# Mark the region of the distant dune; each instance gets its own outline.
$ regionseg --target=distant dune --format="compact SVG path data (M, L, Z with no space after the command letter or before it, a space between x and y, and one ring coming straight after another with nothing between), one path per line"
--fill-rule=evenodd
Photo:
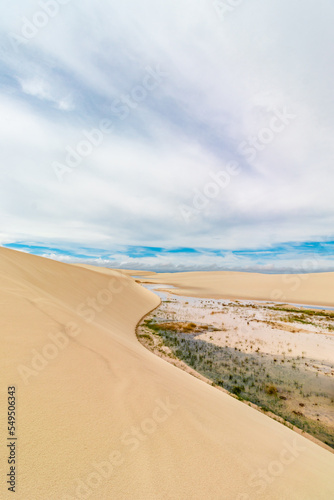
M130 500L203 499L260 500L328 500L334 496L334 455L268 417L156 357L139 344L135 335L136 323L159 303L159 299L124 273L104 269L69 265L0 247L0 257L1 415L7 415L7 386L17 386L18 481L15 498L19 500L119 499ZM281 278L261 275L232 275L228 273L191 273L191 276L168 275L169 283L177 284L180 279L185 290L195 293L197 286L213 293L268 299L273 287L281 288ZM312 276L290 295L288 283L284 289L287 299L333 305L333 274ZM1 418L0 470L1 474L0 498L13 498L4 482L8 470L7 453L4 449L7 437L6 418Z
M213 298L246 299L275 301L282 302L290 302L302 304L319 305L334 307L334 273L292 274L281 274L277 275L269 274L234 272L182 272L178 273L163 273L152 276L148 272L147 276L141 275L141 281L154 283L169 284L179 288L172 293L191 296Z

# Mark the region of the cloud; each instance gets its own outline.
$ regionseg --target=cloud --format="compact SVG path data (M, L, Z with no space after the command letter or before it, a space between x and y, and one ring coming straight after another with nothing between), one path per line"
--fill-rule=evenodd
M152 0L117 2L113 1L55 3L55 15L48 15L41 2L26 3L20 0L13 7L8 2L0 22L1 69L0 132L3 139L0 206L1 220L0 242L34 241L56 248L97 248L115 255L118 246L156 246L167 249L181 247L229 251L268 248L288 242L320 242L333 238L334 204L332 195L334 107L331 97L334 76L329 51L334 39L331 23L334 7L328 0L319 7L309 0L301 6L285 0L242 2L222 18L211 0L158 2ZM167 259L160 254L156 256L162 266L199 265L177 254ZM240 171L222 186L212 178L227 171L230 162L238 163ZM202 253L200 265L229 266L229 262L214 255ZM300 257L296 250L283 265L290 268ZM34 35L17 45L12 41L29 33ZM101 136L101 126L107 119L111 128ZM55 164L63 166L61 179L56 175ZM125 253L118 262L127 262ZM154 260L146 265L161 265Z
M196 249L178 247L167 250L163 248L151 247L119 246L112 252L108 252L102 249L94 249L65 244L63 249L55 249L31 244L11 244L5 245L10 248L39 255L66 263L86 264L119 269L144 270L160 272L199 271L235 271L273 273L281 273L292 272L299 274L314 272L334 271L333 257L334 253L334 242L318 243L308 243L298 244L286 244L282 246L272 246L266 250L256 249L249 251L238 251L206 249Z
M74 106L71 100L68 96L66 97L58 97L52 93L52 89L46 82L39 78L34 78L32 79L19 81L23 92L28 95L33 96L41 100L49 101L55 105L58 109L66 111L73 110Z

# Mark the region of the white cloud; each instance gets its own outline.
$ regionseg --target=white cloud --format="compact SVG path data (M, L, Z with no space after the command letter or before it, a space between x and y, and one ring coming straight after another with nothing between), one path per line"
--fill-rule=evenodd
M74 105L70 96L65 96L55 95L51 86L46 83L43 79L39 78L34 78L27 80L21 80L20 83L23 92L28 95L38 98L38 99L51 102L56 108L60 110L69 111L74 109ZM56 94L58 93L56 90Z
M334 41L331 23L334 7L328 0L320 7L308 0L302 6L283 0L243 2L221 21L211 0L158 2L152 0L119 2L111 1L69 3L25 44L13 50L8 39L8 33L21 34L24 16L32 22L40 5L28 5L21 0L0 19L2 46L7 48L3 55L4 93L0 101L0 131L4 142L0 206L4 240L31 240L56 244L65 242L113 250L115 245L180 246L223 249L254 248L292 241L333 239L334 205L332 193L334 145L334 108L331 96L334 75L329 50ZM102 119L111 119L114 128L73 171L65 175L63 183L59 183L52 167L54 162L65 163L67 147L76 149L86 132L98 127ZM211 182L210 173L221 171L231 159L240 162L241 173L186 224L178 206L185 205L193 209L193 197ZM265 145L261 140L255 158L244 157L239 150L240 143L254 144L254 140L264 136L277 110L282 113L285 108L294 118ZM166 74L140 102L133 101L147 76L147 67L158 67ZM117 100L127 112L124 120L112 112L111 106ZM132 106L123 104L130 94Z

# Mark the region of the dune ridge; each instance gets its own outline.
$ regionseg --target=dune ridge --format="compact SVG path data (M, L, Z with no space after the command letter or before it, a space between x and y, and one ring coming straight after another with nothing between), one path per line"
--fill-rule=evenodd
M182 295L207 298L245 299L284 302L334 307L334 273L284 274L269 274L219 271L215 272L193 272L161 273L154 275L147 274L147 276L142 275L137 279L144 283L154 283L165 284L177 287L177 289L170 290L177 295Z
M0 247L1 359L1 415L6 414L7 385L17 386L18 444L18 479L16 496L18 500L115 499L223 499L240 500L257 499L328 500L334 492L334 455L264 415L169 364L146 350L136 339L135 328L140 319L159 304L159 299L123 273L112 270L87 268L65 264ZM1 447L1 478L7 474L6 451ZM2 479L0 498L13 498ZM0 429L1 442L6 443L6 426L4 419Z

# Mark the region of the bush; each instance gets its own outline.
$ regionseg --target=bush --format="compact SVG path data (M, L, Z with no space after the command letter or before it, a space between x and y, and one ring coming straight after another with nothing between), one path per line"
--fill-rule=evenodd
M244 386L234 386L231 391L234 394L238 396L240 395L240 393L244 391Z
M274 395L276 396L278 392L278 390L276 386L272 384L267 386L266 385L265 392L269 395Z

